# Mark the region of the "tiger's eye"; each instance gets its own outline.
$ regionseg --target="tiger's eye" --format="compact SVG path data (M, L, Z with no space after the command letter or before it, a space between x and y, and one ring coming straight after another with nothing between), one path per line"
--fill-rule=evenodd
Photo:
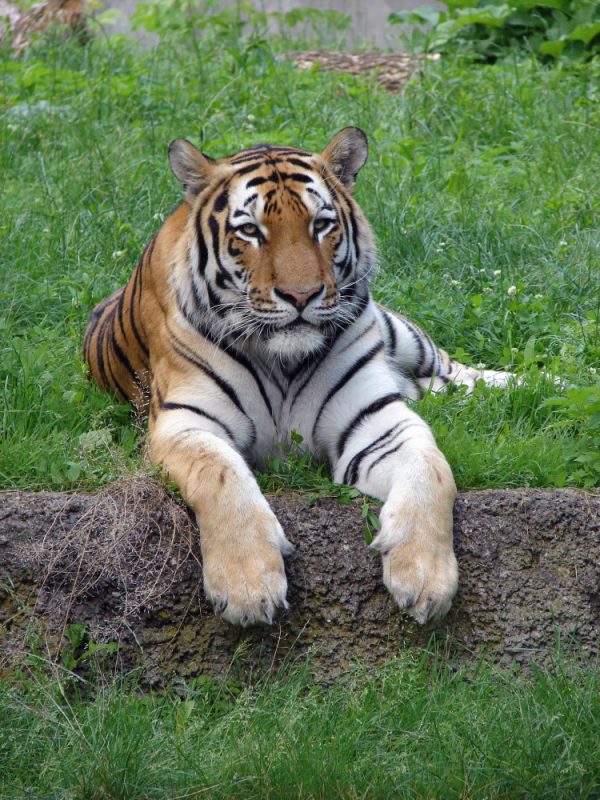
M259 235L259 230L257 226L252 223L245 223L238 228L239 231L248 236L255 237Z
M331 224L331 220L327 218L316 219L313 223L313 230L316 234L324 231Z

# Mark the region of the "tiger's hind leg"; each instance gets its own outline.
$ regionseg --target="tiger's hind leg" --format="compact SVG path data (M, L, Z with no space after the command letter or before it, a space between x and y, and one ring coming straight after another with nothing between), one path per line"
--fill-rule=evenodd
M449 384L468 387L466 391L471 392L478 380L482 380L489 386L504 388L516 380L512 372L489 370L482 367L470 367L450 358L446 351L436 346L430 337L412 321L382 306L377 306L377 312L380 329L385 342L386 355L391 366L412 377L422 392L445 390Z

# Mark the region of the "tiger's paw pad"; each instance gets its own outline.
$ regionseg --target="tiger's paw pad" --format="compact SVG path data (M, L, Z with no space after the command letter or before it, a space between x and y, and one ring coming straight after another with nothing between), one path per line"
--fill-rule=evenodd
M382 554L384 583L400 608L406 610L420 625L432 620L441 619L449 610L458 585L458 568L456 559L451 548L420 549L410 542L405 542Z

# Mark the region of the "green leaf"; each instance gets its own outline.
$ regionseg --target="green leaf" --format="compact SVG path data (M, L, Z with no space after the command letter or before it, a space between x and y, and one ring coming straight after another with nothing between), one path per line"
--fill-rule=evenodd
M391 13L388 17L388 23L392 25L417 24L426 24L435 25L440 22L441 14L439 10L428 6L420 6L407 12L397 12Z
M513 9L505 4L495 6L489 6L485 8L471 9L464 9L456 19L452 20L456 28L471 24L480 24L494 27L498 27L513 13Z
M528 340L525 346L524 351L524 361L526 364L532 362L535 358L535 351L536 337L532 335Z
M559 40L557 41L547 41L542 43L539 48L539 52L542 54L557 57L561 55L564 49L566 44L564 40Z
M581 41L587 44L596 36L600 34L600 21L592 23L580 24L570 33L566 37L565 39Z
M73 650L79 647L83 643L85 636L85 624L81 623L73 623L66 628L65 634Z

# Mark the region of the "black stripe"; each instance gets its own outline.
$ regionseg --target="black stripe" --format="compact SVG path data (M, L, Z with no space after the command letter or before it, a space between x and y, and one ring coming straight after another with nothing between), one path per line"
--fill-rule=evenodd
M423 427L423 423L409 420L408 422L396 424L376 440L353 457L347 466L344 477L344 483L349 483L353 485L357 480L360 463L366 456L371 455L376 451L389 444L395 439L409 428L414 426ZM351 477L351 481L346 479L352 466ZM371 467L370 466L365 476L368 477ZM356 468L352 467L357 458L359 460L355 465ZM392 449L386 451L390 453ZM393 433L393 437L389 435Z
M286 180L292 180L300 182L309 183L313 183L314 180L312 176L306 175L302 173L282 173L282 177Z
M207 363L188 352L186 347L170 330L169 332L173 346L178 355L201 370L208 377L222 390L238 409L247 419L250 424L252 433L250 447L253 446L256 440L256 427L253 421L244 408L237 394L232 386L226 381L214 372Z
M338 200L338 193L329 178L326 174L322 174L321 176L327 188L334 200Z
M390 339L390 349L393 355L396 355L396 351L397 341L395 332L393 324L387 313L382 309L382 314Z
M202 231L201 214L201 210L196 217L195 224L198 247L198 271L201 276L205 275L208 258L208 252L205 239Z
M393 447L383 453L369 465L365 478L369 478L368 477L371 471L374 467L384 459L396 452L405 444L407 440L403 440L397 444Z
M99 370L106 385L114 390L116 394L121 394L124 400L127 400L127 395L119 384L115 377L111 366L108 334L113 332L109 328L110 323L114 324L114 305L113 308L107 311L98 332L96 350ZM103 353L103 345L106 339L107 360L105 361Z
M158 236L158 231L152 237L148 243L142 255L142 259L145 257L148 262L151 262L156 243Z
M282 396L282 400L286 392L284 388L279 381L276 374L272 371L268 372L265 366L261 362L257 362L257 368L267 380L271 382L275 386ZM229 349L226 353L230 353Z
M337 454L338 458L341 456L348 439L360 423L369 416L378 412L393 402L403 401L402 395L398 393L391 393L379 399L360 411L343 431L338 440L337 447Z
M355 259L357 263L360 256L360 249L358 241L358 227L356 223L356 219L353 212L351 206L349 209L349 215L352 227L352 237L355 253Z
M264 386L252 364L242 353L235 349L225 349L221 347L224 352L238 363L242 365L252 376L257 386L265 404L271 417L273 417L273 412L271 404L265 390Z
M118 319L122 334L126 344L128 344L128 338L124 327L123 314L123 310L125 291L125 286L121 291L118 304Z
M409 320L404 318L406 324L415 339L419 340L419 350L422 355L422 362L419 366L418 371L414 373L418 377L429 377L435 375L436 357L436 348L429 336L421 329ZM429 359L426 363L425 356L428 351Z
M215 292L213 288L207 280L205 286L207 292L208 300L209 307L219 316L224 316L227 312L227 308L222 307L221 299ZM214 307L219 306L218 309Z
M292 164L313 172L314 172L314 166L300 159L291 157L285 159L285 163Z
M352 485L356 482L361 463L364 458L387 444L389 439L394 432L398 433L399 423L393 426L371 443L353 456L349 462L345 471L343 479L343 483Z
M307 187L307 191L312 194L316 196L320 199L321 199L325 204L326 200L325 196L321 194L318 190L313 187ZM333 206L328 205L327 207L329 208L333 208Z
M261 160L257 160L252 163L248 165L237 170L232 177L239 177L254 171L264 165L264 162Z
M315 364L314 361L314 356L311 356L310 362L314 364L313 369L309 373L301 385L298 389L290 405L290 413L293 408L296 402L303 391L309 383L321 365L322 359L317 360ZM294 380L297 376L295 373L290 382ZM304 362L303 365L305 368L308 362Z
M436 375L439 370L439 358L438 349L435 345L432 340L427 333L423 331L423 335L430 348L432 360L429 371L431 375Z
M350 246L350 233L348 219L344 209L340 207L340 214L344 230L344 238L346 246L346 253L343 264L340 266L342 279L347 279L352 272L354 264L351 247Z
M229 193L226 187L218 196L215 200L213 206L213 213L217 213L221 212L226 208L228 201Z
M374 326L376 325L376 321L373 321L360 333L348 344L343 347L339 352L340 353L345 352L356 344L359 340L372 331Z
M314 424L312 434L314 438L321 416L325 408L332 398L349 380L378 354L383 349L384 345L383 341L380 341L372 348L360 358L349 368L329 391L325 399L321 405Z
M221 284L224 280L229 281L230 285L233 281L231 275L222 262L220 254L220 230L218 221L214 216L210 216L208 222L212 238L212 247L215 260L218 267L221 273ZM220 285L217 273L217 285L221 288L225 288L224 285ZM208 280L206 285L209 285Z
M113 330L113 336L111 341L115 354L122 365L127 371L130 375L131 379L135 382L136 380L136 373L131 364L127 356L121 348L118 343L115 336Z
M112 367L111 359L110 358L109 345L112 346L113 352L115 352L115 347L114 334L107 342L107 353L109 357L106 365L109 372L109 376L113 389L117 395L121 395L121 399L125 401L129 401L129 396L116 377Z
M136 323L134 309L134 301L137 293L137 289L140 284L141 262L136 269L134 276L131 294L130 309L130 323L136 340L147 360L149 357L149 350L145 343L141 337Z
M105 368L103 352L103 344L104 332L108 323L108 314L106 314L99 326L97 330L96 351L96 355L98 372L101 377L104 384L109 385L108 377Z
M192 405L172 402L160 402L160 410L187 410L205 418L219 425L229 437L235 445L236 441L232 431L228 426L216 417L197 407ZM191 431L195 429L187 429Z
M412 336L414 341L416 342L419 354L419 360L414 374L418 377L422 377L423 375L422 371L425 361L425 347L418 332L409 320L402 318L405 324Z
M264 158L265 154L255 150L250 152L242 157L236 158L228 162L232 165L243 164L249 162L257 162L257 160ZM263 163L260 160L259 163Z

